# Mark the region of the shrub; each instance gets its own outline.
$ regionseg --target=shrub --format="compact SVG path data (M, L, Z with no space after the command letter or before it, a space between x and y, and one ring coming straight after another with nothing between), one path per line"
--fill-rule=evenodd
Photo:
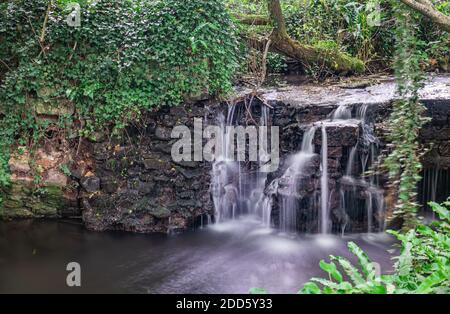
M349 249L358 259L358 266L353 265L350 261L342 257L330 256L331 262L320 261L320 267L328 273L330 279L312 278L298 293L313 294L325 293L330 294L357 294L361 293L384 294L399 294L450 293L450 265L449 261L450 253L450 231L449 227L450 217L449 209L450 199L441 205L432 202L429 204L442 220L433 222L429 225L419 225L405 234L394 231L389 231L401 241L401 254L396 259L394 274L388 275L377 275L373 264L366 254L355 244L351 242L348 245ZM348 278L347 282L339 269L339 266Z

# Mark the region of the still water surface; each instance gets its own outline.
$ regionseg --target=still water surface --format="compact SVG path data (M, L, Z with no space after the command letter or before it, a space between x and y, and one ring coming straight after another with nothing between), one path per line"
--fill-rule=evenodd
M340 236L305 235L297 236L281 234L276 230L264 228L257 221L248 217L239 220L216 225L178 235L144 235L115 232L98 233L87 231L78 223L55 221L28 221L0 222L0 293L247 293L250 287L263 287L271 293L295 293L310 277L324 275L317 264L331 254L351 257L346 248L347 241L354 241L366 251L371 259L379 263L384 274L392 270L392 244L396 242L387 234L364 234ZM82 288L68 288L66 284L66 265L70 262L78 262L81 266Z

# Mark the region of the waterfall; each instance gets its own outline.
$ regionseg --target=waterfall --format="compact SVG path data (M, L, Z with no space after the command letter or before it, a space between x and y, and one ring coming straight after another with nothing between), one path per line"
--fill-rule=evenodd
M247 207L249 208L251 213L259 216L263 218L263 223L268 226L270 226L270 219L267 223L267 214L270 218L270 213L267 213L266 203L264 192L267 182L267 173L259 171L257 171L255 181L251 188L250 196L247 201L248 201ZM262 127L267 127L269 120L269 108L265 106L261 106L261 116L260 123L261 131L259 134L259 136L265 139L258 143L264 145L264 147L260 147L258 158L258 170L262 168L269 159L267 143L267 135Z
M282 232L294 232L305 227L299 224L300 215L302 220L317 221L319 231L324 234L336 229L331 220L331 207L337 216L342 234L346 228L353 228L349 217L360 217L362 222L365 218L368 232L384 228L384 192L378 186L377 176L372 174L368 176L364 173L375 164L378 152L378 143L373 131L373 124L367 119L368 105L362 105L356 108L354 119L351 106L341 105L326 119L309 125L304 132L300 150L286 159L282 175L275 178L269 183L267 174L258 170L267 162L267 147L260 147L258 161L253 163L235 162L233 154L234 137L228 127L237 125L246 118L248 110L230 104L227 114L219 116L222 132L220 137L223 149L219 152L213 165L212 176L212 193L215 210L215 223L235 219L244 214L250 214L258 217L264 226L269 227L273 225L272 210L275 205L278 209L274 216ZM344 173L340 180L336 180L336 166L341 160L334 155L329 155L329 139L334 145L334 138L328 138L335 127L347 126L346 119L353 128L358 123L361 132L356 144L349 148ZM265 127L269 124L269 108L262 103L258 126ZM314 143L316 132L319 127L321 128L322 145L320 155L315 154ZM329 184L333 180L333 188L330 192ZM315 184L320 182L320 192ZM320 179L317 169L320 163ZM317 189L312 197L312 189ZM306 231L312 230L310 225ZM332 147L334 154L336 147Z
M352 176L353 170L353 165L357 150L358 146L358 144L356 144L351 150L349 156L346 169L346 175L350 177Z
M254 170L249 169L245 161L235 161L236 154L239 155L239 144L235 155L234 149L235 142L234 133L231 127L239 125L245 111L241 106L230 104L225 118L225 114L220 114L217 119L221 130L220 135L221 149L216 152L215 160L212 166L211 181L211 191L215 212L214 217L216 223L236 219L243 214L251 214L259 216L265 225L270 226L270 214L269 205L264 195L264 192L267 181L267 174L258 170L267 162L268 155L267 147L260 148L258 158L258 169ZM261 103L261 114L259 126L265 128L268 124L269 116L269 108ZM259 137L263 136L268 137L266 133L267 129L260 128ZM258 143L266 143L264 140Z
M351 108L348 106L344 105L340 105L334 112L331 116L331 119L332 121L337 120L346 120L351 119Z
M215 160L212 167L212 172L211 176L212 180L211 185L212 195L215 212L215 221L220 222L227 219L231 219L235 217L238 204L239 192L238 187L241 186L241 178L239 175L241 171L239 162L235 162L230 149L234 142L231 133L229 126L233 125L234 118L236 110L236 106L230 104L228 110L227 118L222 114L219 115L218 120L221 131L221 136L219 140L221 141L221 149L216 153ZM238 181L237 184L234 179L237 173Z
M328 196L329 192L328 183L328 144L326 128L325 124L322 124L322 164L321 187L321 212L320 227L321 233L327 233L328 231L329 220L328 205Z
M288 168L280 178L276 179L278 189L282 191L282 197L280 207L280 227L283 232L295 231L297 226L297 218L296 211L297 213L298 193L297 194L299 178L300 178L304 175L304 170L313 157L314 155L314 148L313 141L316 131L316 126L311 126L304 134L300 151L290 158Z
M370 232L374 230L373 222L375 211L377 211L380 218L378 222L380 231L384 228L384 220L380 221L384 211L384 198L383 191L377 185L379 180L375 174L370 174L368 178L365 175L368 169L375 164L378 154L377 150L378 144L378 140L373 133L373 127L368 123L367 118L368 105L364 104L356 108L356 119L360 122L362 134L355 145L350 150L347 162L344 180L345 184L350 185L351 189L344 193L341 186L341 197L348 197L348 203L344 199L344 204L350 205L354 207L358 207L358 198L360 194L358 189L365 188L365 211L367 223L367 231ZM349 111L345 105L342 105L334 112L333 117L337 116L344 120L349 116L344 113ZM355 162L358 157L360 164L360 169L358 172ZM357 151L361 148L361 152Z

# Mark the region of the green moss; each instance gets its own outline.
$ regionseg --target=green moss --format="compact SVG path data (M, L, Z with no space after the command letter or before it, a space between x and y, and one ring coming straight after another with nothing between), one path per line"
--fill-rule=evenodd
M327 42L325 43L320 43L316 46L317 45L311 46L319 51L319 58L323 60L323 62L328 63L333 70L341 72L347 72L361 73L365 71L365 66L364 62L357 58L353 57L347 53L340 51L338 47Z

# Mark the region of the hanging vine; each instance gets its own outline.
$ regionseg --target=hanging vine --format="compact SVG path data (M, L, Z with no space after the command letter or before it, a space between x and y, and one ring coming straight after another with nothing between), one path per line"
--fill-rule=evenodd
M420 145L418 141L419 132L426 120L422 115L425 109L419 100L419 90L423 86L424 76L421 67L421 63L426 57L420 48L423 44L416 36L417 26L413 18L413 13L402 4L397 3L393 5L397 22L395 34L396 44L396 50L394 64L395 73L397 84L397 93L399 100L394 103L393 110L388 125L388 139L391 143L392 150L384 163L388 170L391 182L397 187L398 193L394 216L403 218L403 226L405 230L413 228L417 222L416 213L419 206L416 202L416 187L421 178L420 173L422 166L419 159Z

